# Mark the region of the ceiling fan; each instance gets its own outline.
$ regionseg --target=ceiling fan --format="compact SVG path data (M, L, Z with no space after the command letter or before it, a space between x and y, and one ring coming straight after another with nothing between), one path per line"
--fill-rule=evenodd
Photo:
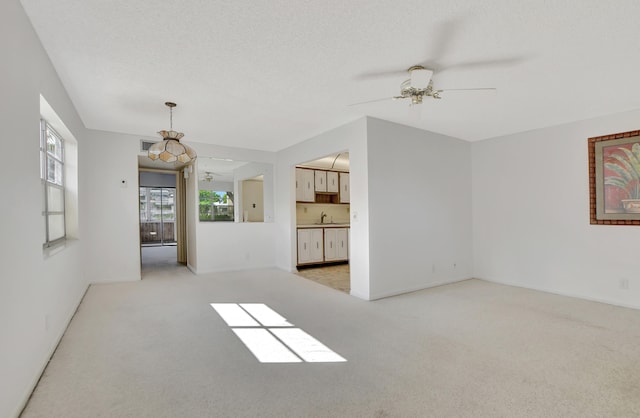
M434 71L421 65L414 65L407 70L410 78L401 83L400 88L400 95L350 104L351 106L388 100L410 99L412 105L418 105L423 103L424 98L442 99L440 93L448 91L483 90L496 90L496 88L475 88L453 89L434 89L432 78Z
M366 80L382 78L395 77L407 71L410 75L408 79L400 84L400 95L351 104L351 106L387 100L409 99L411 105L420 105L425 98L442 99L441 93L448 91L481 90L497 90L493 88L434 89L432 78L435 72L440 73L452 70L471 70L495 68L504 68L519 64L524 61L524 56L506 56L480 60L449 62L445 64L448 51L454 48L457 37L464 31L462 18L454 18L434 25L431 43L428 53L429 59L411 67L407 70L389 69L363 73L356 76L356 80Z
M203 179L205 181L210 182L214 179L213 175L214 173L207 171L204 173L206 174Z

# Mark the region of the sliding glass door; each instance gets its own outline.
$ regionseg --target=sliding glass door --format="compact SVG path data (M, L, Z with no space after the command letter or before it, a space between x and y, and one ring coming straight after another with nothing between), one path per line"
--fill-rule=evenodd
M140 226L140 236L142 245L176 245L176 188L143 187L139 187Z

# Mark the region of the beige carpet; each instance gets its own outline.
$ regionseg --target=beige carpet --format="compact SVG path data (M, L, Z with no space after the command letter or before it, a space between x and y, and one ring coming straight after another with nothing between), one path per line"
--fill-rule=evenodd
M183 266L177 263L177 246L143 246L141 249L141 271L143 278L161 276L168 274L166 273L172 274L176 271L182 270Z
M369 303L277 269L194 276L183 268L169 277L159 276L133 283L92 285L22 416L26 417L397 417L640 417L640 311L472 280ZM262 302L268 306L348 360L343 363L260 364L209 305L213 302Z
M350 273L349 264L340 264L334 265L315 267L300 268L296 274L305 278L346 293L350 293Z

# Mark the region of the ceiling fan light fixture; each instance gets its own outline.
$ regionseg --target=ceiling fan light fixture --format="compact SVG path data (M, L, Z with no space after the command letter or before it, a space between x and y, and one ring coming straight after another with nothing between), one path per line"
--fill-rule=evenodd
M163 140L152 145L148 150L148 157L152 160L160 160L167 163L178 162L185 164L197 158L196 152L189 146L178 141L184 136L184 134L173 130L172 123L172 109L178 105L172 102L165 102L165 104L170 110L170 130L162 130L158 132L163 138Z
M426 89L428 86L430 81L433 74L433 71L425 68L421 66L414 66L408 69L410 74L411 86L417 89Z

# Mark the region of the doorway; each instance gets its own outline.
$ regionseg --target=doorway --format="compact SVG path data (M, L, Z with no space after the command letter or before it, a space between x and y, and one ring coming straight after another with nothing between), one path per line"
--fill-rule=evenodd
M296 241L294 245L297 257L296 264L297 275L346 293L351 293L350 255L351 251L350 238L350 195L349 172L349 153L345 151L315 160L297 164L295 168L296 183Z
M143 167L139 161L139 229L141 272L143 277L151 271L160 271L170 273L176 269L184 268L187 258L186 238L185 185L184 177L182 171L164 170Z
M176 219L176 189L168 187L148 187L140 186L139 191L140 229L140 241L142 246L175 246L177 242Z

